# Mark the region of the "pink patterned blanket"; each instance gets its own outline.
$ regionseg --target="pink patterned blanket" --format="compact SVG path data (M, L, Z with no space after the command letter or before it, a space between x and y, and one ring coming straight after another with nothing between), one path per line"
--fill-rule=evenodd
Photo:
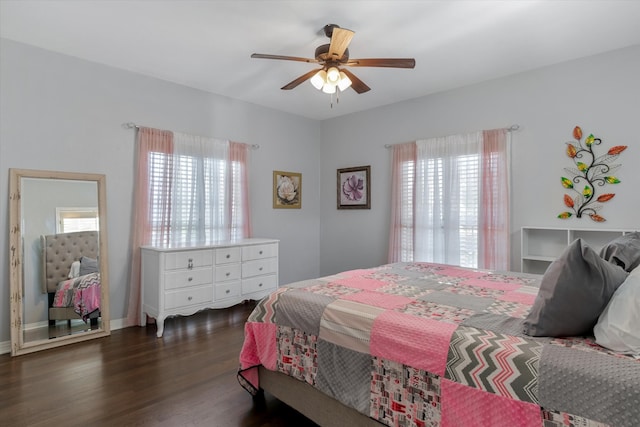
M54 296L53 307L73 307L75 312L86 321L91 313L100 308L101 288L99 273L91 273L85 275L60 282Z
M634 426L640 418L640 362L630 357L614 354L596 345L591 337L573 337L565 339L535 338L522 334L522 324L537 294L541 276L516 273L500 273L428 263L398 263L366 270L358 270L281 287L258 304L245 325L245 341L240 356L239 382L251 393L256 393L259 387L256 367L260 365L306 382L343 403L384 424L392 426L590 426Z

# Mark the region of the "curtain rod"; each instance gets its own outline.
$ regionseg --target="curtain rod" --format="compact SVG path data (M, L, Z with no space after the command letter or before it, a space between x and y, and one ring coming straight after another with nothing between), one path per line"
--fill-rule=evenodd
M506 128L502 128L509 132L513 132L519 130L520 126L518 124L514 124ZM398 144L385 144L384 147L388 149ZM401 142L400 144L402 144Z
M123 123L122 126L125 129L136 129L136 130L140 129L140 126L133 122L125 122L127 123ZM252 149L256 150L260 148L260 145L256 144L251 144L253 145L250 145Z

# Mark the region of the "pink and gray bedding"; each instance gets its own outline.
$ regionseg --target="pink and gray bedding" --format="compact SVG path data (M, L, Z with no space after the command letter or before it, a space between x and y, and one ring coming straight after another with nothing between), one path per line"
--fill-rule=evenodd
M100 308L101 287L100 282L100 273L91 273L60 282L54 296L53 307L61 308L68 307L72 307L76 313L86 321L89 317L89 315Z
M345 404L387 425L400 426L637 426L640 419L640 360L613 352L597 345L591 336L557 338L525 336L523 323L536 299L542 276L514 273L500 273L428 263L398 263L365 270L357 270L282 287L258 304L245 325L245 340L240 357L239 381L251 394L258 391L257 365L283 373L305 382Z

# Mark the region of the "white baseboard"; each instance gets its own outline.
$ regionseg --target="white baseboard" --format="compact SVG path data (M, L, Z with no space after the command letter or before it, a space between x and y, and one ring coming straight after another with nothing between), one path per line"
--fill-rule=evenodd
M110 322L110 330L112 331L122 329L125 327L126 318L119 319L112 319ZM2 341L0 344L0 355L2 354L11 353L11 341Z
M122 329L126 327L125 324L126 318L122 318L120 319L112 319L110 322L110 330L112 331Z
M0 354L10 353L11 349L11 345L10 341L2 341L4 342L0 342Z

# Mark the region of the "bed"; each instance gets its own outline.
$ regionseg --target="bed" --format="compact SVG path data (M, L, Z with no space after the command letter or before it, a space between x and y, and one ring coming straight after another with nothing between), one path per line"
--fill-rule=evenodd
M620 264L621 252L605 248L598 254L578 239L541 275L490 271L429 263L397 263L342 273L283 286L257 304L245 325L245 339L240 356L239 383L254 396L260 396L264 389L321 425L460 426L589 426L639 426L640 415L640 327L625 331L635 335L626 351L614 345L616 314L624 310L609 308L615 300L631 307L625 321L640 326L640 250L635 261ZM632 293L618 297L617 291L623 288ZM606 330L596 338L593 332L599 327ZM567 335L572 328L582 332ZM603 318L611 311L607 324Z
M98 231L82 231L84 232L63 233L52 235L44 235L40 236L42 255L42 292L48 294L48 317L50 326L54 326L56 321L65 320L70 327L72 319L81 319L95 327L100 315L100 302L101 292L100 275L98 267L98 252L99 248Z

